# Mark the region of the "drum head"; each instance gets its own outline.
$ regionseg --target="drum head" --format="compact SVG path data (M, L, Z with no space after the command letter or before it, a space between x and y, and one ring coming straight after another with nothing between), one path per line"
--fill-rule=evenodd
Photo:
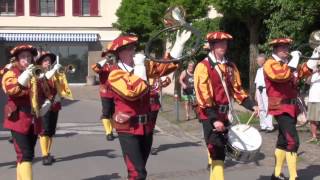
M261 147L262 143L262 138L258 130L251 126L243 124L239 124L232 127L228 134L229 138L228 139L228 143L229 141L230 145L238 149L245 151L253 151L257 150Z

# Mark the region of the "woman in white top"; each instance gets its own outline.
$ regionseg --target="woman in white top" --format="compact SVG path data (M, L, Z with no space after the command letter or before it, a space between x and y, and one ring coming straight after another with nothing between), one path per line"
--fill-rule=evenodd
M260 112L259 114L260 124L260 130L262 131L271 132L275 129L274 128L272 120L273 119L272 115L268 114L268 97L266 91L265 79L264 78L263 65L265 62L266 58L264 54L259 54L257 58L257 63L259 67L256 74L255 80L256 92L255 94L256 100L258 103L259 108Z
M310 125L312 137L308 142L313 143L320 143L320 142L317 136L317 123L320 122L320 67L318 64L318 71L317 71L311 76L309 78L310 87L309 94L308 111L307 115L309 122L310 120Z

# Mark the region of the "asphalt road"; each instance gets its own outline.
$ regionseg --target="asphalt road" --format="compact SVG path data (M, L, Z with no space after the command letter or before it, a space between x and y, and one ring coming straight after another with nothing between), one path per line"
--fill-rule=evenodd
M43 166L41 162L39 145L37 143L36 152L36 157L34 163L34 180L97 180L126 179L126 169L122 157L118 140L111 142L106 142L101 123L99 122L100 110L100 102L96 100L78 100L71 102L66 102L64 107L60 114L60 119L58 131L53 146L52 153L58 161L51 166ZM179 132L178 128L173 130L167 127L172 126L164 119L160 116L154 139L154 146L157 150L157 155L150 156L147 167L150 180L205 180L209 179L209 172L205 169L207 161L205 149L202 140L187 135L183 132ZM273 171L272 165L273 157L265 157L262 154L257 162L246 164L241 164L230 161L226 161L226 180L268 180ZM7 142L8 132L4 131L0 131L0 180L11 180L15 179L15 153L12 145ZM303 163L299 165L299 173L303 180L320 180L320 165L307 165Z

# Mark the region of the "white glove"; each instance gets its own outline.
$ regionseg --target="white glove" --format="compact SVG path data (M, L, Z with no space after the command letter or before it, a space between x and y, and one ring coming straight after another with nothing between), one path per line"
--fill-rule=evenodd
M58 71L60 69L64 67L60 64L55 64L52 70Z
M32 73L34 66L32 63L31 65L29 65L25 71L18 77L18 83L23 86L26 87L27 87L31 78L32 74Z
M58 94L56 94L54 99L54 103L60 103L61 101L61 96Z
M98 64L102 67L106 64L107 60L108 59L102 59L104 60L100 60L100 61L96 63Z
M297 68L298 65L300 60L301 52L299 51L294 51L289 54L293 57L292 58L288 64L288 66L293 68Z
M181 57L183 50L185 44L191 36L191 32L189 31L183 30L181 34L180 31L178 31L176 36L176 40L170 52L171 57L176 58L177 58Z
M307 62L307 66L314 71L316 71L318 69L317 66L319 64L320 60L320 44L319 46L315 48L311 57L312 58L318 58L319 56L319 60L310 60L310 58Z
M51 79L55 74L58 70L62 68L62 65L60 64L55 64L53 68L45 73L46 80L47 79Z
M138 76L144 80L146 81L147 79L146 73L146 69L144 63L144 62L146 58L147 57L143 54L140 53L136 54L135 54L133 58L134 64L134 74Z
M42 105L40 109L40 116L42 117L50 110L51 106L52 103L51 103L49 99L46 99L44 103Z
M10 63L6 65L5 68L6 69L10 70L12 68L13 64L11 63Z

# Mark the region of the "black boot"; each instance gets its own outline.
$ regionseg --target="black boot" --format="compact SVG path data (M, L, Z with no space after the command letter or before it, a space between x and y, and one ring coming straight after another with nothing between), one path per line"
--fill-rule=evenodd
M112 135L114 134L113 133L106 135L107 142L108 141L112 141L116 138Z
M155 148L152 147L150 152L152 156L153 155L157 155L158 150L159 149Z
M211 167L211 164L207 164L207 168L206 166L207 171L210 171Z
M52 158L51 160L50 156L43 156L42 159L42 163L45 167L46 166L52 165Z
M272 173L271 180L287 180L287 179L281 172L280 176L277 177L273 174Z
M55 157L50 154L48 154L48 156L50 159L52 163L56 162L56 159L54 158Z

